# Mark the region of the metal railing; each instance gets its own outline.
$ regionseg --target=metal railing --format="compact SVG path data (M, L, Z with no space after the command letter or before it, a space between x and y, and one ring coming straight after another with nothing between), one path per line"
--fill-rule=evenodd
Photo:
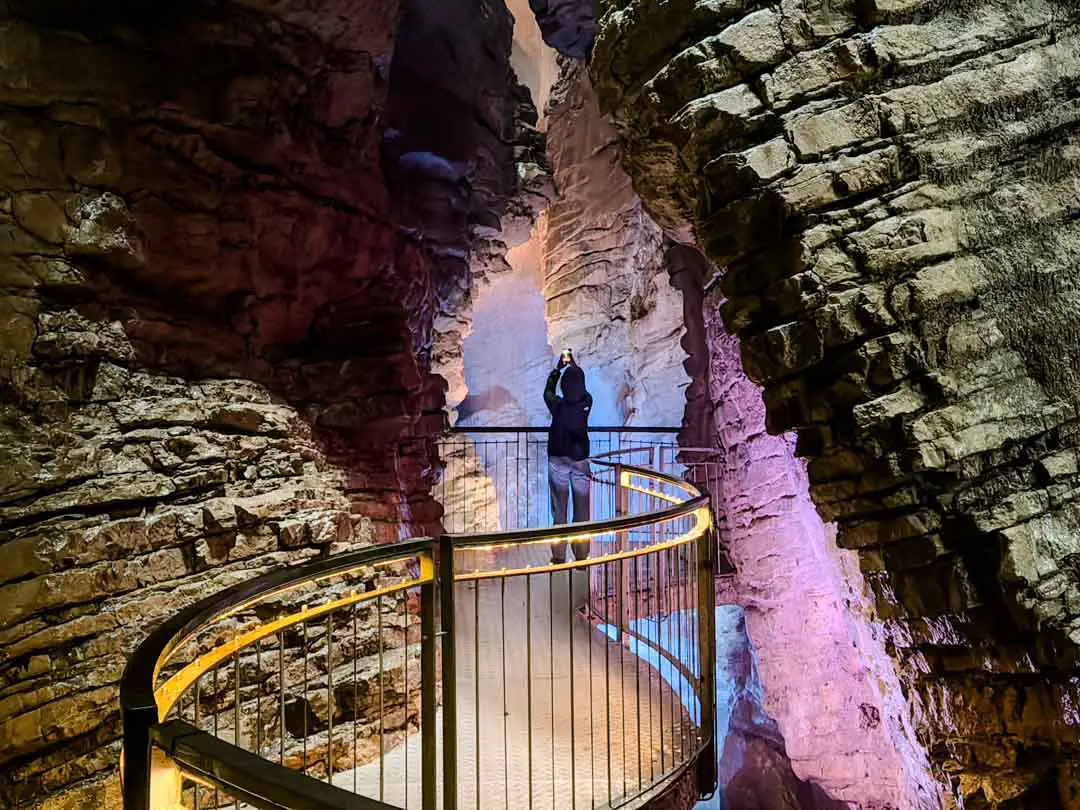
M453 429L439 441L439 450L443 465L442 476L433 493L444 508L443 530L456 534L548 526L553 525L548 482L547 427L463 427ZM594 457L602 457L614 451L649 449L653 456L635 459L661 472L675 469L677 427L597 427L589 429L591 452ZM596 519L613 516L615 505L612 490L593 492L591 518Z
M126 810L236 807L366 810L617 807L639 807L681 778L695 778L702 796L715 789L712 515L708 495L692 482L691 467L676 464L677 447L621 437L614 447L594 443L592 520L552 527L532 512L536 525L499 526L375 547L275 571L200 601L154 631L131 657L120 687L124 729L123 793ZM506 521L510 504L544 495L526 471L492 489ZM551 563L552 543L588 539L588 559Z

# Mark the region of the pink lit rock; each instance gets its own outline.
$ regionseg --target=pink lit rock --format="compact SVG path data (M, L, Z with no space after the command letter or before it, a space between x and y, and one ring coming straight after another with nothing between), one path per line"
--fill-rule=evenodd
M832 525L824 525L810 501L804 463L794 455L794 437L768 435L760 388L743 373L738 341L726 333L718 313L718 300L705 307L711 360L710 383L716 433L724 453L722 501L726 507L729 553L736 568L735 597L745 610L747 631L756 652L766 709L780 727L795 774L823 788L831 797L864 808L940 808L941 801L924 753L915 742L910 715L892 664L882 646L879 628L871 611L854 554L837 549Z

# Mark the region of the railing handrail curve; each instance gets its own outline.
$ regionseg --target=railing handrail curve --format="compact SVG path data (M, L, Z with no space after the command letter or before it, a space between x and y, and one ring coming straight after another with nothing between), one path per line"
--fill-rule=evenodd
M159 625L136 649L127 663L120 682L120 701L122 710L136 710L157 709L155 697L157 675L176 650L200 630L249 604L257 597L259 601L264 601L289 590L297 585L315 581L354 569L408 558L433 548L435 541L431 538L417 538L399 543L369 546L350 552L276 570L238 584L200 600Z
M418 558L426 554L429 562L440 542L432 538L417 538L401 542L374 546L279 569L238 584L203 599L167 619L144 639L129 659L120 682L120 700L125 720L125 745L128 741L128 722L145 725L145 733L131 735L137 746L145 738L149 745L151 728L163 722L171 704L161 708L157 682L161 671L178 651L209 626L256 604L266 602L301 585L313 583L361 568ZM594 464L618 470L615 487L623 486L624 475L638 476L676 487L688 498L664 508L595 521L496 532L443 534L443 549L473 549L483 546L499 546L563 540L571 530L574 536L625 533L641 527L660 524L697 514L698 518L691 532L711 529L710 495L701 492L693 483L655 469L607 460L621 454L640 451L645 448L627 448L599 454L589 460ZM548 428L483 427L451 429L452 433L542 433ZM590 432L676 433L680 428L617 428L595 427ZM251 753L215 737L219 744L214 750L234 748L250 757ZM637 487L637 491L674 501L662 492ZM299 790L311 778L304 773L290 771L302 780L295 784ZM595 565L602 557L579 562ZM439 584L437 576L424 581ZM700 517L702 510L707 512L707 522ZM290 770L266 760L272 767ZM423 645L432 641L425 635Z
M447 432L454 434L467 434L471 433L480 434L507 433L538 434L549 432L550 426L466 426L456 425L449 428ZM678 434L683 428L670 426L588 426L587 431L592 432L638 434Z
M667 483L696 492L688 500L665 509L595 521L485 533L446 533L456 548L517 543L545 542L551 540L553 534L560 535L567 529L572 529L575 534L609 534L633 529L690 515L710 503L709 495L701 493L692 484L658 471L631 465L621 465L601 460L597 457L588 460L605 466L621 468L639 475L657 478Z

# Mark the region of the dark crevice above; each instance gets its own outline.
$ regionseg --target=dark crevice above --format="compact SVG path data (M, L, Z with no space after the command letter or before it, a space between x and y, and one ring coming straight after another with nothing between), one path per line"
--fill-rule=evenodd
M595 35L595 12L592 0L529 0L529 4L536 18L544 40L547 44L564 55L576 59L586 59L591 52Z

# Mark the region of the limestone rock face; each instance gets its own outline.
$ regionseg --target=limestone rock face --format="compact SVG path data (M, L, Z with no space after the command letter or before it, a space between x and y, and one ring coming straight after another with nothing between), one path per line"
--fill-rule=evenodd
M715 433L720 447L718 512L724 515L724 544L735 569L731 597L744 608L747 637L752 642L764 708L774 720L794 773L837 801L862 807L930 810L940 806L939 790L929 773L929 763L915 740L912 718L891 660L886 655L880 626L875 623L853 552L837 549L834 528L823 524L809 499L805 463L794 455L794 436L769 436L760 390L743 372L737 339L727 334L719 316L719 290L713 285L704 304L710 358L709 383ZM782 764L756 744L746 744L746 768L732 776L745 794L756 778L769 785L768 772ZM770 807L777 801L762 793L758 800Z
M822 518L837 521L839 545L858 550L925 746L951 792L971 806L1052 807L1076 805L1080 728L1075 717L1080 600L1076 451L1076 287L1077 112L1072 89L1080 76L1080 16L1074 2L983 0L975 3L787 0L769 7L740 0L602 0L590 71L602 104L618 121L627 169L652 215L672 231L691 227L698 243L722 269L723 319L741 341L744 370L763 386L770 431L798 431L798 453L809 458L809 486Z
M441 511L429 494L436 462L433 437L443 426L441 381L428 374L434 323L467 268L474 223L501 211L514 180L513 113L509 16L500 2L438 2L438 25L405 29L404 62L394 59L400 7L389 0L336 2L110 3L96 7L60 0L6 3L0 19L0 556L0 806L115 807L119 735L116 685L128 653L155 623L201 597L279 566L363 544L435 532ZM476 59L459 65L458 81L484 91L465 99L431 92L425 121L395 95L427 81L415 42L448 27ZM453 115L477 122L452 144L425 141L424 130ZM390 120L414 157L393 161L383 133ZM408 171L423 176L422 199L406 199L395 180Z
M682 293L670 283L664 234L646 213L619 161L617 132L600 112L586 71L579 64L566 60L549 109L548 143L558 195L547 212L544 248L544 291L551 344L557 350L569 345L587 372L594 403L592 424L678 425L684 412L688 379L682 365L686 358L680 346L684 326Z
M465 356L466 340L472 336L476 311L493 284L514 271L521 261L513 256L529 252L534 236L534 226L554 195L550 167L546 156L544 135L535 128L539 116L524 85L514 85L516 103L513 107L513 176L497 199L506 203L499 211L487 210L485 216L471 217L468 235L472 249L467 256L460 255L457 260L467 262L462 272L453 274L454 288L440 299L440 308L434 323L434 348L431 369L446 381L446 407L451 424L458 422L458 408L469 394ZM491 337L494 345L489 347L497 353L506 347L499 343L514 333L514 329ZM512 318L514 314L512 306L506 314Z

